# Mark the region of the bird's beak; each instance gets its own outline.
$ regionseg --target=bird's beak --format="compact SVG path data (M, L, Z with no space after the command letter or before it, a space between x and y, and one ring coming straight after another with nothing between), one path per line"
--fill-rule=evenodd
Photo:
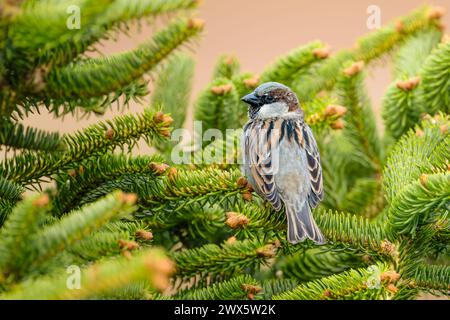
M248 94L241 98L242 101L252 106L258 106L260 102L259 98L252 92L253 93Z

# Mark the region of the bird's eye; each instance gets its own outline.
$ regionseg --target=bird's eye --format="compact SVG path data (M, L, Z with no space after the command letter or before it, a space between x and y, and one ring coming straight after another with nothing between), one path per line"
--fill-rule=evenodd
M264 96L265 103L272 103L274 101L274 97L270 95L265 95L265 98Z

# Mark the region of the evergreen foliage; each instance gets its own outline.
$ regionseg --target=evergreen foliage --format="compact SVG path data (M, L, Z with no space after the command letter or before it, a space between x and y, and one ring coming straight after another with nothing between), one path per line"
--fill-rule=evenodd
M210 82L194 99L194 118L203 124L195 140L184 145L190 165L174 161L173 155L180 150L174 141L169 141L171 130L183 127L191 96L194 60L177 50L198 37L204 27L202 21L191 17L198 0L166 0L36 1L0 2L0 145L6 156L0 165L0 299L414 299L423 291L449 296L450 281L450 174L450 117L450 45L441 28L442 8L425 6L359 39L354 47L333 54L328 45L316 40L275 59L259 76L241 71L237 57L226 55L219 57ZM324 180L325 200L312 214L328 242L320 247L309 241L293 245L286 241L286 218L255 194L237 165L240 158L239 131L217 138L207 129L216 129L223 134L241 127L246 120L246 108L239 98L265 81L279 81L296 91L320 149ZM132 98L140 102L148 94L149 74L155 79L149 105L139 113L121 115L66 135L24 126L22 120L44 109L56 116L103 113L114 104L125 107ZM100 41L127 29L127 25L143 18L152 18L169 15L170 21L136 49L110 56L89 57L85 54ZM393 81L384 95L382 116L386 130L380 133L365 85L365 68L391 54L393 58ZM77 5L82 13L82 29L68 29L66 25L69 5ZM156 148L153 155L135 155L134 147L141 138Z

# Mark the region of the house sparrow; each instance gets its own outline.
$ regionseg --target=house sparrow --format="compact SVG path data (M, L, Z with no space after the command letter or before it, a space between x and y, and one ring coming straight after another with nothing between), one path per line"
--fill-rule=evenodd
M288 226L287 237L289 242L298 243L308 238L319 244L325 243L325 238L312 217L311 208L315 208L323 198L323 189L322 172L318 148L311 129L304 121L304 113L300 107L296 94L287 86L274 82L269 82L261 85L252 92L241 99L249 105L249 121L245 124L242 142L243 156L243 172L256 192L271 203L275 210L280 210L283 203L286 211Z

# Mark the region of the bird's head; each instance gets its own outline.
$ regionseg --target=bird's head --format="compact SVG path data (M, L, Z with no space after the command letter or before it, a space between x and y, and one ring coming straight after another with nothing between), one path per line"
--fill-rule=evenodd
M249 110L248 114L251 119L263 119L281 117L287 117L290 115L297 116L303 116L303 113L299 106L298 98L294 92L288 87L282 84L275 82L267 82L259 86L251 93L244 96L241 100L249 105Z

